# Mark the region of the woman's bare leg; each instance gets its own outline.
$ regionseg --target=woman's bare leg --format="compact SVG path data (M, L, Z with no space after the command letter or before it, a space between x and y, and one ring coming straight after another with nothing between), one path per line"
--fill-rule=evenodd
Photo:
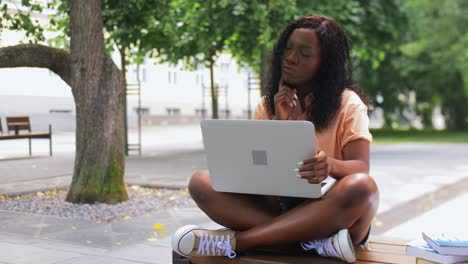
M247 230L266 222L277 216L281 213L278 202L273 198L261 195L254 195L231 193L216 192L212 187L210 178L207 170L200 170L191 177L189 184L189 193L201 210L205 212L212 220L219 224L234 230Z
M359 244L366 236L370 225L376 213L379 199L379 194L377 186L371 177L365 174L352 174L338 181L329 191L326 196L318 200L311 200L279 216L275 217L248 230L236 233L236 251L242 251L260 246L270 246L312 240L328 237L340 230L347 228L349 232L354 245Z
M281 215L279 205L263 196L248 195L216 192L212 188L207 171L200 171L192 176L189 185L189 192L199 207L214 221L233 230L244 230L236 233L236 251L242 251L261 246L271 246L313 240L328 237L340 230L345 228L349 230L352 241L357 246L365 237L378 208L379 196L378 188L372 178L365 174L356 174L350 175L337 182L322 199L310 200L291 210Z

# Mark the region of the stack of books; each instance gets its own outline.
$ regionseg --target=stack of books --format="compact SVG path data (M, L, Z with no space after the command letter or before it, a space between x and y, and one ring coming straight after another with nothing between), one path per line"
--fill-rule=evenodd
M447 264L464 262L468 263L468 237L459 235L453 235L434 232L428 233L423 231L421 239L413 241L408 244L406 250L408 255L417 257L419 259L426 260L428 261L418 261L418 263L442 263Z
M406 252L406 245L409 241L401 239L389 237L378 237L371 235L369 243L365 247L361 247L355 248L356 256L358 263L368 264L379 263L395 263L416 264L416 257L407 255Z

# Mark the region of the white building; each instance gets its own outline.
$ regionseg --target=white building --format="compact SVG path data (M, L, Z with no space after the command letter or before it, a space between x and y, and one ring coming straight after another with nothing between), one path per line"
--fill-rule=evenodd
M70 130L74 129L74 120L75 106L70 87L54 73L46 69L28 68L14 68L10 69L0 69L0 118L7 116L21 115L36 116L31 118L32 125L45 126L46 121L54 123L58 129ZM195 71L189 71L177 66L173 66L166 63L157 65L151 59L147 59L140 67L141 93L141 107L146 115L157 116L163 116L175 113L179 116L194 116L199 114L203 104L207 110L207 116L211 116L211 100L209 94L209 69L202 67ZM241 69L229 54L223 54L217 59L214 71L215 83L226 91L221 93L218 99L221 118L227 107L233 117L246 118L248 92L247 87L247 81L248 69ZM0 42L0 47L15 45L25 40L23 32L2 31ZM137 96L128 96L128 112L130 121L135 119L138 102ZM136 65L128 66L127 80L130 85L136 83ZM251 94L252 110L260 96L259 90L254 90ZM112 54L116 65L120 66L120 55ZM47 15L41 15L38 19L44 23L48 22ZM46 31L45 38L53 38L55 33ZM68 120L68 124L60 124L55 119ZM203 98L203 85L207 91ZM133 127L133 121L128 124Z
M210 80L209 68L199 67L199 69L194 71L189 71L185 70L180 66L172 66L168 64L155 65L151 60L146 60L144 64L140 65L140 78L142 90L142 108L149 111L150 115L164 115L168 114L168 109L179 109L181 115L190 116L199 114L203 104L207 110L209 115L211 111ZM218 58L214 72L215 83L220 87L218 101L218 106L221 115L226 109L230 110L232 116L240 117L246 115L248 91L247 82L248 70L240 68L232 57L227 54L224 54ZM127 79L129 84L135 84L137 79L137 67L133 65L129 68ZM137 100L136 96L128 96L129 108L135 110L137 105ZM259 98L260 93L258 89L251 93L252 99L252 109ZM203 90L205 90L205 96L203 96Z

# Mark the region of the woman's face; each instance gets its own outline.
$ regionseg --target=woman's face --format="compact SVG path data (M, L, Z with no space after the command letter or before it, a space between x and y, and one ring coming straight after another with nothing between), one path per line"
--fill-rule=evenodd
M320 47L319 40L315 31L307 28L298 28L293 31L288 40L286 46L282 60L282 74L284 82L292 86L301 86L310 83L314 78L320 66Z

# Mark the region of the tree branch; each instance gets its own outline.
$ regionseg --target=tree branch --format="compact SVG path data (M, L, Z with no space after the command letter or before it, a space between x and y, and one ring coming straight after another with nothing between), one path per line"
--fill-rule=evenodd
M46 68L54 72L62 78L67 84L71 86L71 57L68 51L62 49L52 48L47 46L35 44L22 44L0 48L0 68L32 67Z

